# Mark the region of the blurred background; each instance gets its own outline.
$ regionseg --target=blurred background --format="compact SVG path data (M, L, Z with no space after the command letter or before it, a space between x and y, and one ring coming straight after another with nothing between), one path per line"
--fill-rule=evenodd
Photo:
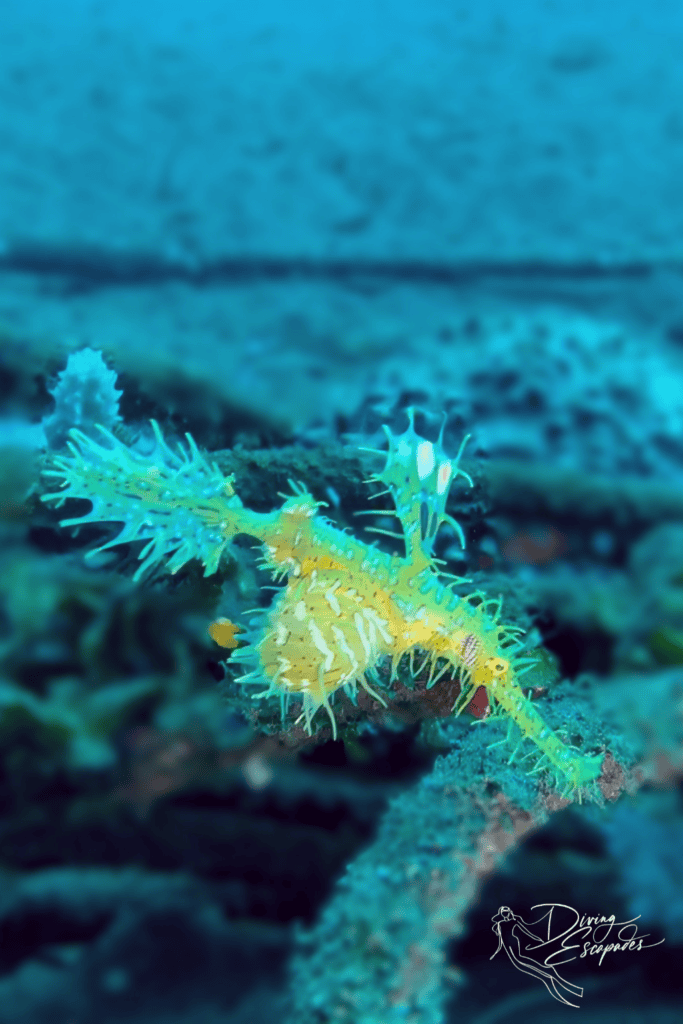
M0 1024L238 1024L283 1018L290 1024L556 1021L575 1013L496 952L490 917L504 904L529 920L534 903L555 902L622 920L639 914L657 949L571 963L565 977L584 988L584 1021L679 1021L683 926L683 806L681 800L683 657L683 6L675 0L478 0L363 0L342 5L186 0L2 0L0 21ZM454 488L450 510L464 525L467 548L442 535L437 552L453 571L505 600L504 615L547 652L535 683L539 699L592 700L632 782L604 807L567 806L521 838L504 860L476 868L477 881L442 927L405 892L413 939L392 938L391 912L379 905L343 976L317 921L353 922L363 885L346 892L335 883L367 855L392 870L399 856L428 881L432 867L425 849L389 842L381 823L468 743L477 709L456 725L422 693L345 729L295 741L235 697L229 660L206 631L210 620L267 605L273 595L248 543L214 576L204 580L196 567L134 584L136 550L121 547L86 563L82 555L105 531L59 529L59 514L40 501L40 471L65 448L68 430L103 423L143 451L153 416L172 440L188 431L237 475L237 489L251 507L274 508L289 476L304 480L335 521L362 536L369 493L355 445L381 446L383 423L400 433L414 404L421 432L435 439L443 417L449 454L471 433L464 465L475 478L475 492ZM376 1010L360 1009L348 991L379 989Z

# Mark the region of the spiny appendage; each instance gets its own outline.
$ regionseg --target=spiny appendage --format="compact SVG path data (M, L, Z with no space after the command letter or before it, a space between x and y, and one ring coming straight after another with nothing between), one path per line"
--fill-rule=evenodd
M262 553L257 565L271 573L274 581L280 581L289 577L305 577L312 574L317 567L323 570L343 574L360 558L362 547L355 538L346 534L318 513L318 509L327 503L315 500L308 492L304 491L288 497L281 509L258 517L259 523L259 538L262 542ZM256 536L256 515L253 515L252 536Z
M280 698L283 721L288 709L290 696L300 697L303 702L302 713L296 721L304 720L306 731L312 733L312 719L319 708L324 708L330 719L334 739L337 734L336 722L331 703L334 694L342 688L355 704L358 685L384 705L384 700L371 686L369 680L376 679L375 666L392 642L386 622L376 610L364 602L349 580L342 581L315 571L302 580L293 579L278 595L271 609L252 624L246 639L250 645L235 652L230 660L244 664L249 670L235 681L242 683L265 683L267 688L251 695L255 698L276 696Z
M490 702L500 708L510 719L506 738L499 743L511 743L513 734L513 722L519 731L519 738L508 760L512 764L524 740L529 739L540 752L540 756L533 751L522 759L535 758L535 767L528 774L549 771L557 784L564 785L563 796L576 792L580 803L582 791L596 781L601 773L604 754L592 756L583 755L575 747L566 744L545 722L534 705L524 694L516 682L509 662L500 655L487 660L477 676L486 687Z
M240 684L259 685L259 690L251 695L252 699L258 700L272 698L279 698L280 705L281 725L285 726L291 698L302 700L302 710L293 723L298 724L303 720L306 733L313 736L313 719L319 708L324 708L330 720L333 739L337 739L337 724L333 707L337 693L342 689L355 706L359 686L386 707L386 700L370 686L368 679L378 682L376 674L370 671L357 677L347 678L331 691L315 683L307 688L305 678L301 680L301 688L291 688L286 685L289 677L284 674L294 668L293 663L284 656L280 656L273 676L269 676L269 669L262 661L258 641L251 646L243 647L234 652L230 661L243 663L248 670L233 681Z
M537 758L533 772L548 770L570 790L578 790L580 799L581 789L595 781L600 775L603 755L586 756L562 741L546 724L534 705L523 693L517 681L537 665L539 659L525 651L524 632L521 628L499 623L501 599L493 601L479 592L465 597L460 615L454 618L454 628L449 632L447 656L460 677L461 692L452 712L457 716L467 707L479 687L485 687L491 712L483 722L507 718L509 723L507 737L499 743L511 743L518 731L518 739L508 760L510 764L514 761L524 740L530 740L541 754L525 755Z
M445 511L451 484L457 476L463 476L472 487L472 478L458 466L469 435L465 437L455 458L448 459L442 445L445 417L436 443L431 442L418 435L414 428L415 409L411 406L407 411L409 426L403 434L394 436L386 425L382 426L388 438L388 451L365 449L386 458L384 469L369 480L384 483L387 489L375 495L391 493L396 509L395 514L401 523L406 547L406 555L416 568L430 561L434 541L441 523L448 523L454 530L463 548L465 544L464 535L459 523ZM375 528L375 532L389 532Z
M180 442L176 451L164 440L157 422L151 420L156 445L151 455L143 455L129 448L104 427L99 427L103 444L77 430L70 431L69 455L53 459L54 468L43 472L61 482L61 490L41 495L42 501L55 501L59 508L67 498L88 499L93 507L86 515L61 520L61 527L101 522L119 522L124 525L115 537L88 552L89 556L121 544L141 540L148 541L138 555L141 564L133 577L136 581L149 569L162 563L166 572L174 573L193 558L200 558L207 576L216 571L223 553L247 515L233 487L233 476L225 477L215 463L210 463L198 449L191 435L187 434L187 451Z
M41 495L42 501L56 501L59 508L68 497L88 497L99 496L98 482L108 493L117 486L125 487L127 496L163 501L163 491L173 484L173 494L167 498L175 497L177 489L185 489L196 497L198 484L202 481L214 491L231 497L234 493L232 485L234 477L225 477L215 463L210 463L199 450L192 436L186 432L187 452L180 441L176 451L166 442L156 420L150 420L155 439L154 450L149 454L142 454L128 447L109 430L99 424L94 427L102 436L103 444L75 428L69 431L68 448L72 454L54 457L52 463L55 468L44 470L42 475L56 478L61 481L62 490ZM113 518L109 513L105 518L109 520Z

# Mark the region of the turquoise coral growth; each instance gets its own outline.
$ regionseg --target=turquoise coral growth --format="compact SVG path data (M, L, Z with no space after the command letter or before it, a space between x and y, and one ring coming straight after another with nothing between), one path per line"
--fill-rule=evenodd
M396 437L385 427L389 442L384 468L374 477L392 498L405 545L405 556L392 555L339 529L319 513L320 503L299 485L277 510L263 514L244 507L232 484L186 434L188 447L171 448L153 421L156 446L150 458L134 452L102 427L102 443L73 430L69 455L56 458L49 474L62 488L41 497L61 504L68 498L90 499L93 508L86 515L61 521L65 525L112 521L124 523L120 533L94 550L102 550L124 542L145 540L136 577L157 565L174 574L193 557L201 560L206 576L218 570L221 557L237 534L250 535L262 545L264 567L284 583L270 609L264 610L246 638L248 643L232 656L247 667L240 681L260 685L258 696L280 696L284 715L292 696L302 699L302 717L310 733L314 714L323 707L336 733L333 698L341 689L354 701L359 686L381 701L373 687L382 661L391 660L391 682L402 659L419 649L430 668L428 687L434 686L445 673L460 676L461 696L453 710L457 715L482 685L496 717L507 716L512 724L508 738L522 733L510 760L525 737L541 752L535 771L547 768L566 791L581 790L600 776L603 754L585 754L566 745L546 724L533 703L524 695L518 680L530 666L519 630L500 621L501 602L478 591L461 598L455 587L467 581L442 573L431 551L440 525L447 522L463 540L459 525L445 511L451 483L459 476L469 479L459 465L463 445L454 460L447 457L440 441L430 442L415 432L413 410L409 410L409 429Z
M66 367L59 375L58 383L50 391L55 401L55 407L52 413L43 419L42 424L45 438L50 448L55 451L65 446L70 428L81 428L86 434L91 434L94 424L99 423L110 429L121 420L119 413L119 399L123 392L115 387L117 375L115 371L108 368L101 352L87 348L70 354Z

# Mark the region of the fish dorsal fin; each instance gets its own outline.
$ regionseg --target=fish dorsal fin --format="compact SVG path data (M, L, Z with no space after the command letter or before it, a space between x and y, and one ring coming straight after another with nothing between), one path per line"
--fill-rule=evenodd
M456 476L463 476L472 487L472 478L458 466L469 435L465 437L455 458L449 459L446 455L442 443L445 419L436 442L432 442L420 436L414 429L415 408L410 407L406 410L409 421L408 430L395 436L387 426L383 426L389 445L383 470L371 479L384 483L392 496L398 517L401 522L406 546L406 555L415 565L431 561L434 541L441 523L447 523L454 529L463 548L465 544L464 534L459 523L445 511L451 485Z

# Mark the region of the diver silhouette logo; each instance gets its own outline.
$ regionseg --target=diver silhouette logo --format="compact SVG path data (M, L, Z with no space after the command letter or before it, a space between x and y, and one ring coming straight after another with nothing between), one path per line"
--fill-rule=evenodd
M532 932L522 917L513 913L509 907L502 906L493 917L493 930L498 936L499 944L491 959L503 948L514 966L519 970L539 979L546 987L554 999L578 1009L578 1004L570 1002L560 990L564 991L573 998L582 998L584 988L571 984L563 979L553 964L548 963L548 959L567 948L558 944L558 939L563 941L566 933L563 933L555 939L551 939L549 934L551 915L542 915L548 918L548 936L545 940ZM535 949L541 951L539 960L535 959L528 954ZM529 924L535 927L543 918ZM528 939L532 940L536 945L530 947Z
M584 988L565 981L559 973L557 967L576 959L596 958L597 965L601 966L606 956L627 952L637 952L655 947L664 942L664 938L650 943L645 942L651 933L638 933L639 916L623 921L617 921L614 915L581 915L576 909L564 904L540 904L532 907L532 911L539 909L546 911L536 920L528 923L506 906L502 906L493 917L493 930L498 936L499 944L491 959L503 948L513 965L519 970L539 979L554 998L568 1006L578 1007L565 996L581 999Z

